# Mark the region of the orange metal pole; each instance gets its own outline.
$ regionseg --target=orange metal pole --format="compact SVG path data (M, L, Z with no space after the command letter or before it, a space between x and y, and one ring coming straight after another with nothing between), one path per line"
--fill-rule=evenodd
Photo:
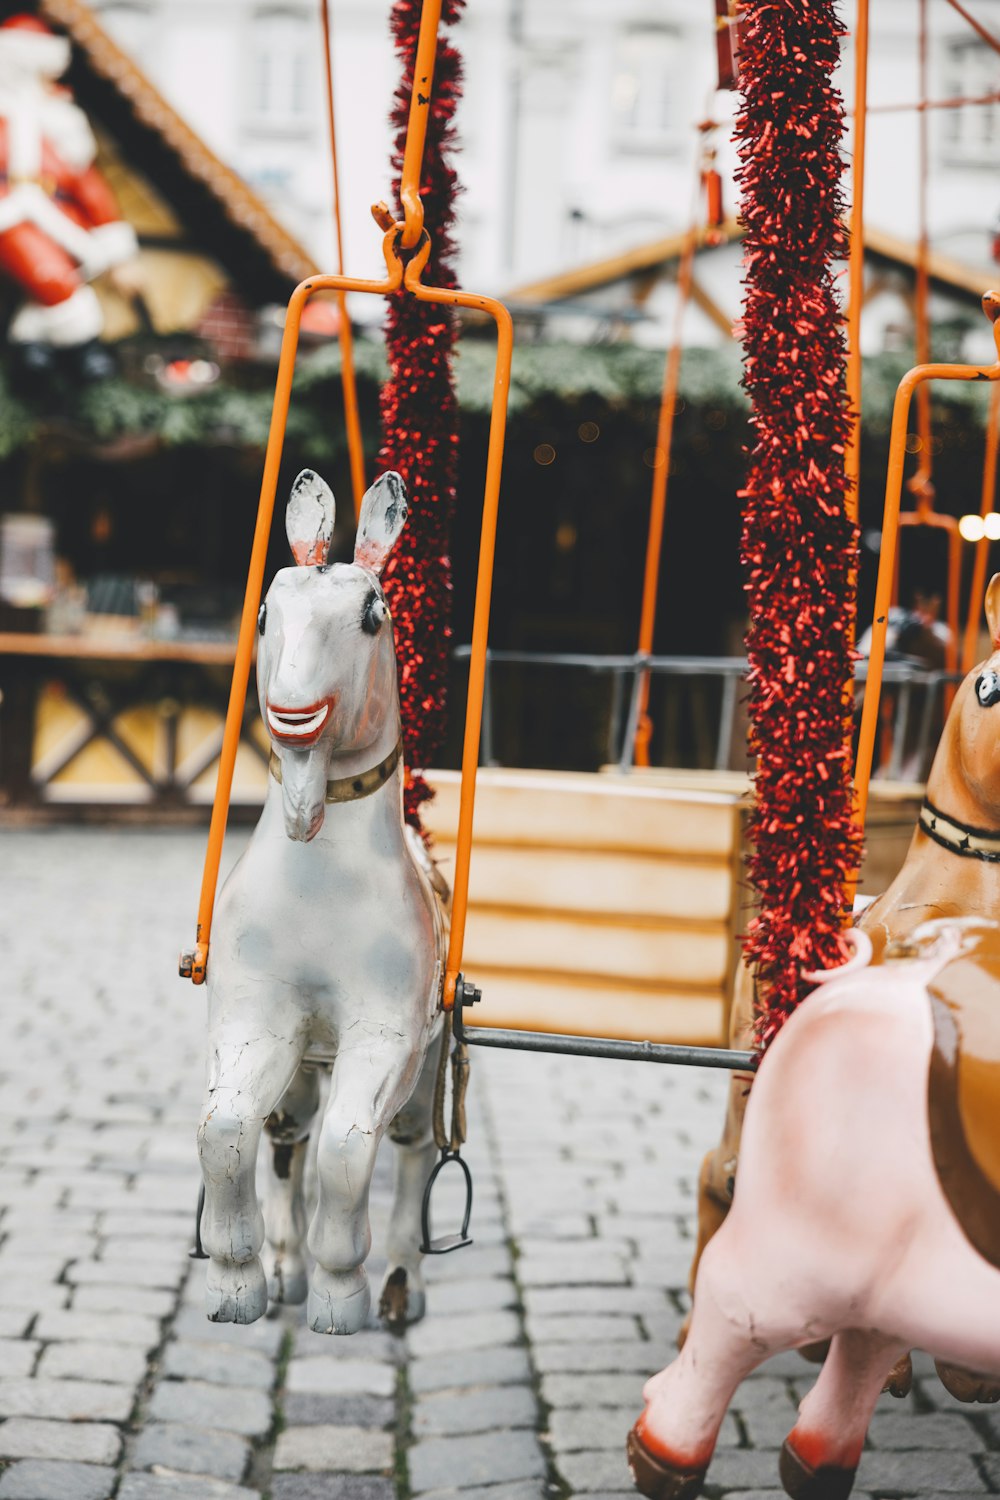
M977 656L978 626L981 614L991 540L984 536L976 545L962 655L962 670L965 674L972 669ZM1000 384L994 384L991 389L987 425L980 514L984 517L991 513L995 504L998 446L1000 439Z
M445 1010L453 1009L456 983L461 967L468 903L476 779L479 757L498 508L513 346L513 322L507 309L496 299L421 285L419 277L427 262L430 246L428 240L406 268L404 286L420 301L464 307L489 314L497 325L497 343L471 649L452 901L451 922L443 1001Z
M913 368L904 376L898 387L893 410L882 529L882 537L872 629L872 642L866 691L861 724L855 778L859 822L863 828L866 813L884 662L886 634L894 563L898 541L900 504L906 455L905 444L911 400L915 389L934 379L1000 382L1000 293L987 292L983 299L984 309L993 322L998 358L993 366L976 366L953 364L932 364Z
M303 308L313 291L343 289L385 296L398 288L402 280L402 266L394 252L395 227L385 235L383 245L388 271L387 280L380 282L330 275L314 277L296 287L289 302L283 335L257 515L231 685L199 903L195 946L190 976L196 985L205 981L210 931L234 773L244 714L266 560Z
M353 331L348 309L346 292L342 289L336 294L340 315L339 336L342 354L342 387L345 425L347 436L355 519L359 517L365 486L363 445L359 413L354 358ZM334 105L331 25L328 0L321 0L327 112L332 171L333 213L338 274L344 276L344 256L340 204L339 174Z
M684 241L678 272L677 295L673 335L665 367L654 460L650 516L646 550L643 589L637 650L643 654L651 654L653 645L674 422L683 346L682 335L683 318L690 295L699 227L693 221ZM652 725L648 715L649 673L643 672L640 684L640 697L634 748L634 764L648 767Z
M424 212L420 192L420 182L437 47L437 39L442 0L423 0L412 84L405 150L401 175L400 196L405 222L402 238L402 247L411 250L416 247L423 229Z
M862 404L860 332L864 285L864 190L866 139L869 12L868 0L858 0L855 33L855 121L853 141L852 198L850 220L849 285L847 328L848 352L847 356L846 389L852 415L852 423L845 453L845 468L849 484L847 499L848 514L854 522L858 518L861 415ZM853 677L848 692L853 696Z
M991 104L1000 101L1000 91L992 91L985 94L958 96L934 100L877 104L868 106L868 114L886 114L916 111L930 111Z
M854 113L853 153L848 282L846 390L851 414L851 426L845 450L845 473L848 486L845 500L848 517L857 524L860 502L859 489L862 400L862 363L860 337L864 290L864 207L869 41L869 0L857 0L855 32ZM853 665L849 664L843 688L845 747L849 763L853 733L853 715L855 692ZM856 558L853 573L855 605L848 629L848 646L853 648L857 634L856 592L858 568ZM845 883L844 925L851 925L855 880Z
M442 0L423 0L401 186L405 223L393 222L384 204L374 205L373 215L384 231L383 249L388 275L383 283L336 275L318 275L301 284L292 294L285 322L258 510L200 896L196 946L185 970L196 985L205 982L212 919L236 757L243 717L280 463L286 428L302 312L308 297L322 289L389 296L404 284L404 267L397 250L419 246L405 270L405 289L419 301L474 309L492 316L497 326L497 350L488 449L462 770L451 927L444 990L444 1008L453 1008L464 943L476 782L484 694L493 565L513 342L513 324L508 310L494 299L454 290L422 286L419 279L430 255L430 240L423 229L419 185Z
M382 244L389 272L384 283L332 275L315 276L295 289L289 305L284 332L256 524L205 863L198 915L197 939L190 976L196 985L205 981L212 919L235 764L244 712L253 648L303 307L311 294L324 290L341 290L387 296L403 285L403 266L395 251L404 226L391 222ZM463 759L451 929L445 985L445 1006L451 1008L462 957L467 909L475 792L486 668L486 656L496 530L513 342L513 324L507 309L495 299L452 290L423 286L418 280L429 256L430 242L426 241L406 269L405 288L420 301L475 309L494 317L498 338L488 450Z
M990 32L956 0L947 0L947 2L970 26L980 37L983 41L995 51L1000 53L1000 40Z
M928 148L928 118L925 110L920 113L918 124L918 216L919 228L915 268L915 352L917 365L925 365L930 359L929 304L929 239L927 215L927 189L929 165ZM932 478L930 387L924 383L917 390L918 439L920 443L918 467L906 485L916 498L918 515L924 518L932 508L935 494ZM920 0L919 21L919 92L921 101L927 100L928 43L927 26L927 0Z

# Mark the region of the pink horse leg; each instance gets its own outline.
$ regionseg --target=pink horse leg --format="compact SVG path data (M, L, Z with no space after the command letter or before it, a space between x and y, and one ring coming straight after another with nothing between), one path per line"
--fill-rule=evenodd
M647 1383L644 1394L648 1405L628 1437L628 1459L635 1483L642 1493L657 1500L688 1500L699 1493L731 1398L742 1380L767 1358L792 1344L794 1327L762 1328L754 1318L745 1265L732 1253L737 1244L726 1226L707 1246L698 1271L696 1296L689 1333L679 1357Z
M787 1493L797 1500L845 1500L851 1491L870 1420L887 1374L907 1346L891 1339L846 1329L835 1336L815 1386L801 1404L798 1420L784 1445L780 1462L781 1479Z

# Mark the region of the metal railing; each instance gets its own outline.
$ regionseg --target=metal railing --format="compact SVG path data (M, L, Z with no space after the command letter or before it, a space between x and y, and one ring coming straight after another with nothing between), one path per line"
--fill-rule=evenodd
M714 738L713 770L729 769L741 687L747 678L747 662L745 657L656 656L639 653L617 655L489 649L487 658L480 758L483 765L498 765L495 734L494 667L499 665L576 671L611 676L611 686L605 759L624 772L632 769L643 674L668 679L721 680L717 729ZM884 670L885 703L883 751L878 768L891 779L900 779L906 768L915 781L926 778L945 714L947 686L961 681L963 674L927 668L912 660L886 663ZM868 662L863 658L856 663L855 681L859 686L867 680ZM462 644L452 652L456 661L468 660L471 647Z

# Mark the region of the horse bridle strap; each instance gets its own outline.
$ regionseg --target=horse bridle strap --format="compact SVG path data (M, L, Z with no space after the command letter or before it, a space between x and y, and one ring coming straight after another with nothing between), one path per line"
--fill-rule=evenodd
M1000 832L978 828L964 824L940 811L925 797L922 804L919 819L920 828L932 839L943 847L961 856L992 862L1000 862Z
M402 742L400 738L391 752L377 765L352 777L337 778L326 781L325 803L351 802L369 796L383 786L393 774L402 757ZM269 762L270 773L280 785L282 783L281 758L272 750Z

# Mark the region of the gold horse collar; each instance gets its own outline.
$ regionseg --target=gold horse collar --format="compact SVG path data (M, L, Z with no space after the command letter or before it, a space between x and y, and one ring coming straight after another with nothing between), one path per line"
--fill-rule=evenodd
M327 780L325 803L349 802L369 796L383 786L393 774L402 757L402 742L400 738L388 756L377 765L352 777L346 777ZM278 783L282 783L281 759L272 749L269 761L270 773Z
M963 857L969 857L991 862L1000 862L1000 831L979 828L964 824L940 811L925 797L922 804L919 819L919 826L929 837L943 847Z

